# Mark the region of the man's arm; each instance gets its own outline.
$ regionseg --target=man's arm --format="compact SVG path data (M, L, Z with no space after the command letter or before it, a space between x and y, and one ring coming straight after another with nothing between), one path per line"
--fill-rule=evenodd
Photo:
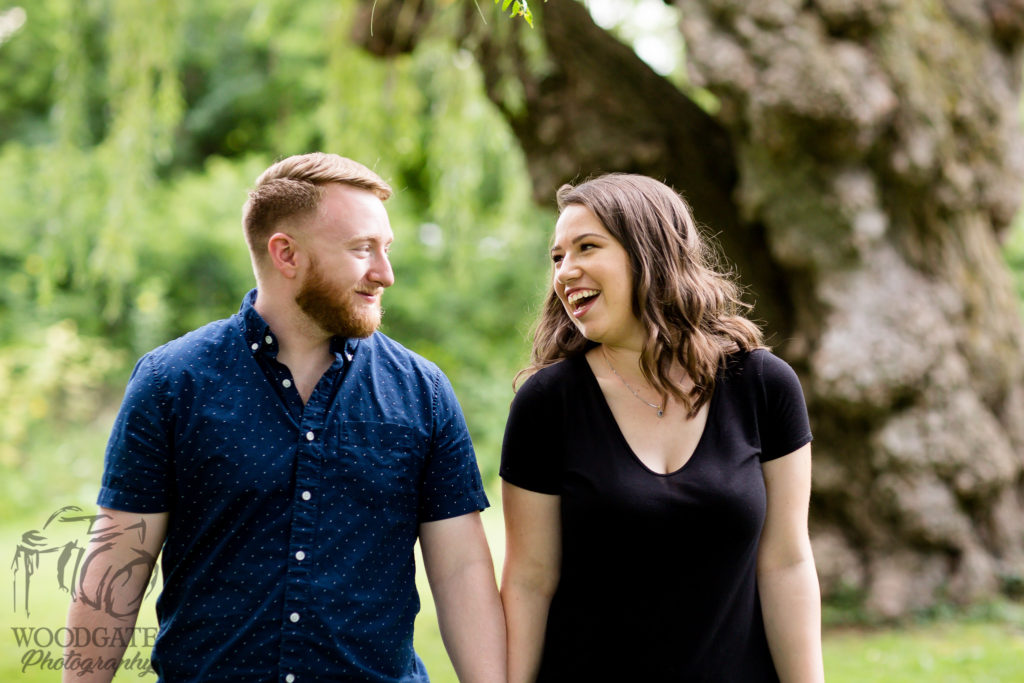
M168 513L146 514L124 512L101 507L76 586L76 595L69 608L67 623L69 629L83 628L94 634L100 629L99 633L111 634L115 631L134 628L141 600L150 579L153 567L166 535ZM89 647L80 648L73 644L65 649L65 657L73 652L82 660L94 661L98 658L121 661L125 648L125 639L112 638L100 639L116 643L98 648L91 637ZM64 683L108 683L116 673L112 670L101 670L82 676L80 671L65 670L63 676Z
M808 510L811 487L811 448L809 444L788 455L763 463L763 470L767 494L767 515L760 541L758 557L758 580L762 611L770 650L780 679L784 683L819 683L824 680L821 639L820 591L808 533Z
M505 623L495 577L493 562L478 511L456 517L420 524L420 542L425 568L436 606L442 638L459 680L465 683L506 682L505 653Z

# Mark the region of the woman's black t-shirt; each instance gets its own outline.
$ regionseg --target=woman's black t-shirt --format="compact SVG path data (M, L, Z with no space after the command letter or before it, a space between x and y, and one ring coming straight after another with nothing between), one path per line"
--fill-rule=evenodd
M791 453L812 440L800 382L789 365L764 349L732 355L717 377L704 432L691 458L677 471L662 475L650 470L631 452L583 355L576 356L539 371L520 387L512 403L502 450L501 477L516 487L561 496L562 560L559 585L551 603L539 681L743 681L778 681L767 645L756 584L757 545L765 516L766 495L760 463Z

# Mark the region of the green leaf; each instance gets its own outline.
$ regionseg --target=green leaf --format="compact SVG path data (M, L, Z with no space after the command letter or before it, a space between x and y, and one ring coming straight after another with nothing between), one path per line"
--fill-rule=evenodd
M533 25L533 16L527 0L495 0L496 5L500 3L502 12L507 12L510 18L522 17L532 29Z

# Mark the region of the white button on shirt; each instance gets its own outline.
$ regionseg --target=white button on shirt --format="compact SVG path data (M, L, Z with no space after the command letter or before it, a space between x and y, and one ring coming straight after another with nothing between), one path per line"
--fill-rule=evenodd
M296 552L295 557L298 561L301 561L305 559L306 555L303 550L301 550Z
M315 437L314 433L312 431L308 431L305 436L306 436L307 441L313 441Z
M270 336L268 334L265 338L265 341L268 345L273 343L273 338Z
M282 382L282 383L285 388L289 388L292 384L291 380L286 378Z
M285 676L285 679L286 683L294 683L295 679L295 675L290 673Z
M311 492L307 490L302 492L301 496L303 500L310 500L312 496Z
M299 621L300 617L299 613L295 612L293 612L290 616L289 618L291 622L295 623Z

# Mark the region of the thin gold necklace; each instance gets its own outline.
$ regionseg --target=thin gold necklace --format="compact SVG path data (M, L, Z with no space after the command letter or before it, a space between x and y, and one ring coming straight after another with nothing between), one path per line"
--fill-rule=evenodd
M664 409L663 405L650 403L640 396L638 392L616 371L609 358L603 344L601 346L602 353L610 369L613 373L634 396L638 400L656 410L658 418L662 418L664 414Z

